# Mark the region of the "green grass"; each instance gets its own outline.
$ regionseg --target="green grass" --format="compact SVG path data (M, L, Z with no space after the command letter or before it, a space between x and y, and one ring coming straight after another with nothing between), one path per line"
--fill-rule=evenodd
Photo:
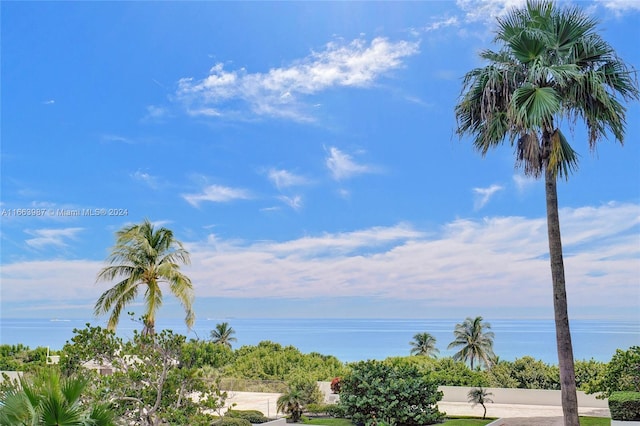
M497 419L493 418L481 419L475 418L454 418L450 419L446 419L444 424L447 426L483 426L488 424Z
M444 425L447 426L484 426L494 421L496 419L486 419L484 420L476 418L454 418L450 419L446 419ZM330 426L354 426L348 419L334 418L317 418L305 421L305 424ZM580 417L580 426L610 426L610 418L594 417Z
M611 419L609 418L597 417L581 417L579 418L580 422L580 426L610 426L611 424Z
M315 418L313 419L308 419L303 423L308 424L314 425L335 426L353 426L350 420L342 418Z

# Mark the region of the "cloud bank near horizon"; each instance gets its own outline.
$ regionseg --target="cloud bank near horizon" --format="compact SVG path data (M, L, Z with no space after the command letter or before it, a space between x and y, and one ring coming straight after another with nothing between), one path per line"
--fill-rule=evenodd
M210 233L205 241L184 242L192 255L192 265L184 270L192 278L197 298L273 298L305 300L328 298L371 298L424 306L461 308L468 306L548 308L551 292L545 218L488 217L481 219L457 219L446 224L435 232L404 223L345 232L309 236L287 241L248 241L226 240ZM571 307L582 310L590 306L601 306L605 309L637 307L640 250L637 239L640 222L640 204L609 203L598 207L566 208L561 210L567 284ZM37 312L39 304L76 306L85 310L88 301L94 301L107 286L94 284L97 271L105 265L101 260L60 260L20 262L2 265L2 303L32 303L33 312ZM603 295L612 291L620 297L615 300L607 300ZM167 303L173 298L167 293Z

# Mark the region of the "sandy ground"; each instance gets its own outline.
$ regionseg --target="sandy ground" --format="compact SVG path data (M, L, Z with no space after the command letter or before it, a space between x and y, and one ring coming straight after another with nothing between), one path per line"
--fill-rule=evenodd
M520 404L501 404L489 403L487 407L487 417L498 418L500 419L490 425L495 426L559 426L563 425L562 416L562 408L557 406L528 405ZM227 403L236 405L232 408L243 410L251 409L260 411L270 418L282 417L281 413L276 413L276 403L280 393L229 392ZM441 401L438 405L440 410L448 415L475 416L481 417L484 411L480 405L473 407L468 403L450 402ZM582 416L611 417L608 409L588 407L580 407L579 412Z

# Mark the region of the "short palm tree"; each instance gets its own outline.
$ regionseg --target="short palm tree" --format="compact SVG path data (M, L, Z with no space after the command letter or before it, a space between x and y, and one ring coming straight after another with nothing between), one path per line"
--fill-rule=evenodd
M409 342L412 347L410 351L411 355L417 355L422 356L431 357L435 358L437 353L439 353L439 349L436 348L436 339L430 334L425 332L423 333L418 333L413 336L413 341Z
M473 388L468 392L467 397L468 395L468 400L472 405L472 407L478 404L482 406L484 411L482 419L485 419L487 410L485 404L494 402L489 396L493 395L492 393L481 387L477 388Z
M110 264L99 272L97 281L106 281L121 280L101 295L95 305L95 314L100 315L111 311L107 327L112 330L116 328L121 313L124 307L134 301L142 287L144 291L145 313L143 317L144 326L143 334L154 335L156 314L163 301L161 283L167 283L171 292L179 299L186 312L185 322L189 328L193 326L195 316L192 309L193 291L191 280L180 271L180 264L189 264L189 254L183 247L182 243L175 239L171 230L163 227L157 229L147 219L143 223L125 227L116 234L116 243L108 259Z
M302 415L303 411L302 396L300 390L293 389L285 393L280 396L277 401L277 408L278 412L282 412L286 414L290 414L292 422L298 422Z
M88 379L76 377L62 379L56 370L47 369L40 372L35 378L33 382L21 379L20 384L12 387L4 392L0 404L0 424L20 426L49 425L73 426L80 425L109 426L115 425L115 417L112 411L105 405L83 403L82 395L88 384Z
M493 345L494 333L490 331L491 327L489 323L483 322L483 317L479 316L475 318L466 318L464 322L455 326L454 333L455 340L448 345L448 349L459 347L462 348L453 355L453 359L457 361L469 362L471 370L474 370L474 361L478 365L491 366L495 357L493 350Z
M229 348L231 348L231 342L234 342L238 340L232 336L235 334L235 330L230 326L228 322L225 322L216 324L216 328L209 333L213 342L217 344L220 344Z
M499 19L495 40L500 47L499 51L486 50L479 56L489 63L483 67L472 70L465 75L461 98L455 109L458 125L457 134L473 136L473 145L484 155L492 148L502 145L507 140L515 147L516 164L522 167L525 174L537 178L544 177L545 185L548 237L557 343L565 426L579 425L573 352L570 332L557 196L557 177L566 178L577 168L578 157L558 125L566 118L571 123L581 119L586 123L589 147L593 150L599 140L611 133L621 144L624 138L626 109L621 101L637 99L640 95L635 78L635 71L618 57L615 51L597 32L597 21L575 6L559 8L551 1L529 0L524 8L515 9Z

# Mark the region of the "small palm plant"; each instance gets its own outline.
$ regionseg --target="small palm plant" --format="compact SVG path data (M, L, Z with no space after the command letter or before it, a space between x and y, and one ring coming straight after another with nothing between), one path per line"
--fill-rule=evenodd
M115 416L107 405L83 403L82 395L88 385L88 379L76 377L68 378L62 378L56 370L46 370L39 373L33 381L23 380L3 393L0 403L0 425L82 425L115 426Z
M471 389L468 393L468 401L472 404L472 408L479 404L482 406L484 411L482 419L484 420L486 416L487 409L486 408L485 403L493 403L493 400L488 397L493 395L492 393L481 387Z
M303 411L302 396L300 391L296 389L293 389L283 394L277 399L277 408L278 412L282 412L286 414L290 414L292 422L298 422L302 416Z

